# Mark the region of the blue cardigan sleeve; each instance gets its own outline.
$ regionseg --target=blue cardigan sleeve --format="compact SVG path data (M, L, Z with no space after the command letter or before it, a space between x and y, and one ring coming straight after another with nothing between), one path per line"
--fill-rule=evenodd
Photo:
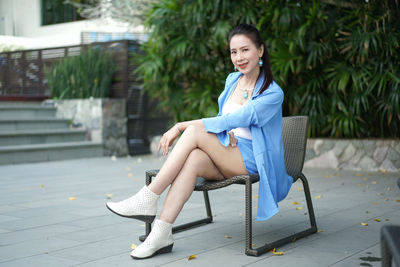
M206 130L209 132L218 133L240 127L250 127L250 125L258 127L262 127L280 110L283 100L283 91L279 88L269 88L260 95L248 102L247 105L232 113L210 118L205 118L202 120Z

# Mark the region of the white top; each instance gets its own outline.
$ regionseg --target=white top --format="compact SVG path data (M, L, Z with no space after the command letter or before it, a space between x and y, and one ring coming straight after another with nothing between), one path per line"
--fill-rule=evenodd
M229 98L223 107L222 111L222 115L228 114L232 113L243 106L232 101ZM246 128L238 128L232 129L234 135L245 139L252 140L252 135L250 130L247 126Z

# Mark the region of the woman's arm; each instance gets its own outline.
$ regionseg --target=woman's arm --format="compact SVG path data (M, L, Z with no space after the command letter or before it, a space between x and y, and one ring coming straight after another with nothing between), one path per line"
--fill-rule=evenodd
M176 123L174 127L178 127L176 128L181 132L185 131L188 126L193 125L203 128L204 128L204 125L201 119L197 119L199 120L195 120L180 122Z
M200 120L195 120L176 123L175 125L166 132L163 135L160 141L158 148L158 150L162 149L163 155L169 154L168 153L169 147L171 146L180 133L186 130L186 128L190 126L190 125L194 125L201 128L205 129L203 122L199 119Z
M258 127L263 127L269 120L275 116L275 115L281 108L283 100L283 92L280 90L266 90L261 96L247 103L248 104L232 113L231 113L216 117L202 119L206 130L209 132L218 133L225 131L229 131L235 128L242 127L250 127L250 125Z

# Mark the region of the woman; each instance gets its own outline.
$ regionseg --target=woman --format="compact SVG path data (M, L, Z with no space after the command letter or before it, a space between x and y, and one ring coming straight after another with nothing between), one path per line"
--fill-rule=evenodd
M168 158L151 184L142 188L136 195L117 203L107 202L107 207L113 212L121 216L133 218L151 223L155 218L159 196L169 185L170 187L159 218L155 222L151 232L144 242L131 252L131 256L136 259L148 258L160 253L170 252L173 246L172 225L194 189L197 176L207 179L222 180L238 175L259 173L260 177L258 211L257 220L266 220L278 212L277 203L287 195L293 180L286 172L284 164L284 154L281 136L282 126L282 112L283 92L273 80L267 49L258 31L253 25L241 24L234 28L229 37L229 45L234 69L239 71L230 74L227 78L224 90L218 100L220 109L217 117L181 122L176 124L162 136L158 148L165 155L176 138L182 134Z

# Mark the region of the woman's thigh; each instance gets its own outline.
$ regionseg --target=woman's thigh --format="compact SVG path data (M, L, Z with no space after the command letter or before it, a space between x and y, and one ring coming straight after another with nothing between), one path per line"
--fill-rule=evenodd
M207 153L202 150L198 148L192 151L187 159L181 172L185 179L187 175L186 171L192 172L193 170L196 177L200 176L208 180L224 180L225 178L223 174L221 173Z
M248 174L243 161L241 153L238 147L224 146L220 143L217 136L213 133L209 133L203 128L194 127L190 130L188 126L189 131L196 136L197 147L203 151L208 155L219 171L223 174L225 178L229 178L238 175L244 174Z

